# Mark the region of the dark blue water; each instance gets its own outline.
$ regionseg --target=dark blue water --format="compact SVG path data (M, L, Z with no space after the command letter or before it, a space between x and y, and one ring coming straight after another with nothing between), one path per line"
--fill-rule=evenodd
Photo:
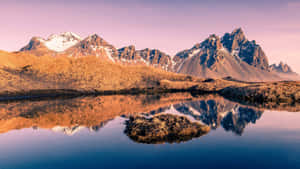
M264 111L262 115L253 123L249 122L244 129L242 133L237 133L232 130L227 131L221 126L211 130L208 134L191 140L186 142L170 144L171 143L159 144L143 144L132 141L124 132L126 118L120 117L114 118L97 131L92 131L87 128L82 128L76 132L67 134L66 132L55 131L48 129L25 128L17 130L13 130L0 134L0 169L63 169L67 168L74 169L115 168L129 169L154 168L198 168L213 169L217 168L248 169L258 168L273 169L295 169L300 168L300 112L290 112Z

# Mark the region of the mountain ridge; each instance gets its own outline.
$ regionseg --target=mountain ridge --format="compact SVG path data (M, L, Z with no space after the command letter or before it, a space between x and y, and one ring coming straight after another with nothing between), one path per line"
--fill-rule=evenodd
M160 68L171 72L180 73L197 76L203 78L222 78L230 76L236 79L246 81L267 81L300 79L298 75L290 69L290 71L283 74L276 69L275 66L269 65L268 59L261 46L254 41L249 41L241 28L237 28L230 33L226 33L221 37L213 34L203 41L195 44L192 48L178 52L175 56L171 56L157 49L151 49L147 48L138 50L132 45L123 47L118 49L96 34L91 35L85 38L82 38L75 34L70 32L63 33L59 35L52 35L46 39L36 37L32 38L30 42L25 47L21 48L20 52L28 52L39 56L43 55L77 57L83 57L92 55L101 59L128 65L146 65ZM65 50L53 50L44 43L49 40L60 42L66 40ZM60 40L52 40L57 38Z

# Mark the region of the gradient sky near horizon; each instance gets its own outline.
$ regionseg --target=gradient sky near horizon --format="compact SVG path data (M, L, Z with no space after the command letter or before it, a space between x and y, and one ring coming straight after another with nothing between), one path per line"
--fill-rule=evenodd
M0 50L12 51L17 50L26 45L33 36L40 36L46 38L51 34L69 31L76 33L83 37L96 33L118 48L128 45L135 45L137 49L147 48L157 48L171 55L183 49L190 48L196 43L203 41L205 38L214 33L221 36L226 32L230 32L237 27L242 27L249 40L255 40L262 46L268 57L271 63L282 61L289 64L296 72L300 73L300 0L0 0L0 17L1 21L0 38Z

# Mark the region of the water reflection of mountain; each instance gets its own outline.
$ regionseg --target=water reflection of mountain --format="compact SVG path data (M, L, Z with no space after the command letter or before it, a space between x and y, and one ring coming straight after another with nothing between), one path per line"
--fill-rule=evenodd
M221 127L227 131L231 131L239 135L243 133L248 123L255 123L261 116L263 111L255 108L241 105L218 96L202 96L194 97L188 93L178 93L176 94L166 94L157 96L153 95L132 95L128 96L124 95L102 96L96 97L82 97L70 99L49 100L35 101L28 101L5 103L0 103L0 133L4 133L13 130L32 127L37 128L49 129L71 135L84 128L88 128L92 131L97 131L110 121L120 116L127 118L133 115L142 114L146 117L147 116L163 113L174 113L181 116L185 116L192 121L197 121L214 129Z
M88 127L86 126L77 125L69 127L67 126L56 126L52 128L52 131L59 132L63 133L69 136L71 136L80 131L83 129L89 129L90 132L97 132L109 122L111 120L106 120L108 121L102 122L98 125Z
M160 108L156 110L153 110L148 113L143 113L129 118L126 122L126 128L124 132L131 139L136 142L151 144L159 144L167 142L169 143L178 142L176 143L187 141L204 135L210 131L210 129L215 129L221 126L227 131L231 131L241 136L248 123L255 123L262 115L263 111L258 110L229 101L221 97L216 97L208 96L194 101L188 101L177 104L173 104L170 106Z
M263 112L262 111L258 111L250 108L238 107L234 110L236 111L231 111L222 119L221 123L223 127L226 131L231 131L239 135L241 135L243 132L247 124L251 123L254 124L256 123L256 119L257 121L261 116Z
M224 99L220 99L216 100L207 100L193 101L188 103L184 103L173 106L179 112L188 115L192 116L195 120L199 120L208 125L213 129L217 128L221 125L227 131L231 131L239 135L241 135L244 129L248 123L255 123L257 119L261 118L263 111L253 109L248 107L242 106L236 103L231 102Z
M198 121L211 127L211 129L215 129L221 126L227 131L231 131L241 136L247 124L251 123L255 124L258 119L262 116L263 112L262 110L256 109L251 107L243 106L233 102L227 100L221 97L216 97L214 98L204 98L200 100L193 101L176 104L165 108L161 108L155 111L150 112L150 114L169 113L181 114L186 116L190 118L190 119L194 121Z

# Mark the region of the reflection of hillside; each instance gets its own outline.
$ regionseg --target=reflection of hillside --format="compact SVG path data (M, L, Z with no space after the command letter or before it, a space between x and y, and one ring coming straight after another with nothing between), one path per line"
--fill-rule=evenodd
M190 93L173 93L175 94L155 95L119 95L92 97L81 97L70 99L44 100L38 101L28 101L5 103L0 103L0 133L4 133L12 130L32 127L37 128L52 129L70 135L84 128L88 128L92 131L98 130L111 120L119 116L127 118L138 113L142 114L146 116L150 116L162 113L174 113L178 115L184 116L193 121L197 121L209 126L212 130L221 126L227 131L231 131L239 135L241 135L246 127L249 123L255 123L261 116L263 112L262 110L236 103L215 95L204 95L196 97L192 97Z
M155 109L184 101L184 100L192 98L190 94L183 93L181 94L170 94L158 96L146 96L142 95L138 96L128 96L122 95L91 97L86 97L62 100L27 101L22 102L2 103L0 105L0 133L4 133L11 130L34 127L50 129L54 128L64 132L72 131L72 128L75 128L79 126L84 126L89 128L93 128L96 130L100 127L108 121L118 116L125 115L127 116L139 112L148 112Z

